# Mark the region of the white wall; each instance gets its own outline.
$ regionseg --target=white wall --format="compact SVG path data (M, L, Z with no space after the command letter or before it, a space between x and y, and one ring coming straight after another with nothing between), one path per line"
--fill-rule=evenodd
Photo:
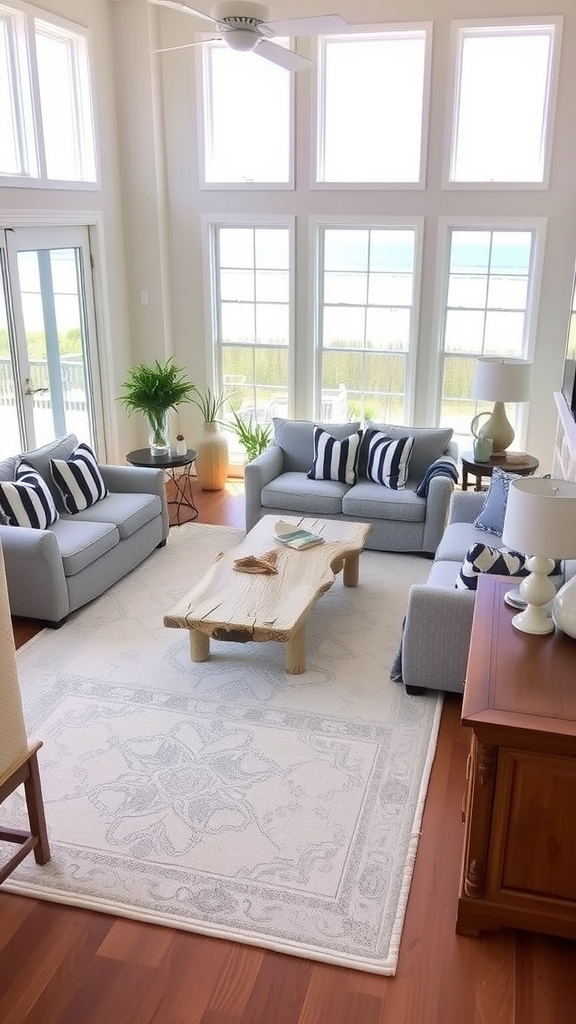
M310 340L307 216L313 214L416 214L426 218L415 421L429 422L434 412L438 339L434 331L439 219L453 215L546 217L548 226L526 447L549 469L552 455L556 415L552 394L560 384L576 246L576 198L575 194L576 136L573 127L573 99L576 89L576 19L575 0L455 0L313 0L273 0L268 5L274 18L338 11L352 23L434 21L434 36L427 184L425 191L321 191L308 188L314 72L303 71L296 76L297 128L296 190L241 193L198 190L195 48L151 57L147 50L191 40L200 23L187 15L135 0L44 0L43 7L90 26L92 32L104 186L102 193L40 193L29 190L1 190L1 205L51 207L56 201L85 209L90 202L103 211L106 239L106 282L109 298L110 392L117 395L128 362L173 354L200 386L205 382L207 330L200 229L202 215L228 212L287 213L297 216L297 416L310 413L312 370ZM457 18L564 14L564 31L550 188L544 191L442 191L441 182L448 65L450 20ZM146 437L142 425L127 418L111 400L116 423L111 442L118 456ZM191 406L182 410L179 422L190 443L197 435L200 420ZM148 306L140 305L140 291L148 292ZM210 0L197 3L208 12Z

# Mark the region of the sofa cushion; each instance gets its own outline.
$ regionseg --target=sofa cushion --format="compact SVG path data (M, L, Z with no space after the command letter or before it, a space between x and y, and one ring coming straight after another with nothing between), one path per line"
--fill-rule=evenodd
M351 485L356 482L356 469L361 432L359 431L341 440L337 440L334 436L322 427L315 425L313 431L313 458L312 465L307 475L308 479L315 480L329 480Z
M0 481L13 481L15 478L16 470L21 457L18 455L14 455L0 461Z
M291 472L281 474L263 488L261 494L261 505L269 510L278 509L292 511L305 515L339 515L342 511L342 499L349 489L348 485L335 481L309 480L304 473Z
M306 420L291 420L277 417L273 419L274 429L274 443L283 449L283 472L308 472L314 456L313 430L315 425L327 430L337 440L342 440L358 431L360 427L359 421L342 424L332 423L322 423L316 424L312 421Z
M56 536L62 560L65 577L73 576L90 565L119 543L119 533L116 527L109 522L105 523L82 521L78 517L70 518L62 515L49 529Z
M379 431L369 430L367 468L366 475L369 480L395 490L400 490L405 488L408 475L408 468L414 442L413 438L406 437L393 440Z
M491 535L482 530L476 528L469 522L453 522L447 526L438 546L435 557L436 561L456 562L456 570L454 574L453 583L455 582L456 575L469 547L475 543L491 543Z
M68 460L50 459L50 470L52 478L60 493L67 513L74 514L91 506L106 496L108 491L101 474L93 451L87 444L81 443L76 447Z
M62 518L74 521L91 522L105 524L111 524L117 528L121 541L130 536L162 512L161 500L159 496L145 493L111 493L89 508L71 517L63 514Z
M409 485L406 489L398 491L367 480L359 480L357 484L346 492L342 499L342 511L344 515L362 519L398 520L412 522L424 522L426 515L426 500L417 496L413 487Z
M10 525L38 529L45 529L57 520L58 514L51 494L46 484L40 475L30 466L26 462L21 462L16 469L16 481L0 481L0 506Z
M494 467L489 487L482 510L474 521L473 526L493 535L501 537L503 532L509 488L512 480L519 479L517 475L503 471L498 467Z
M453 428L441 428L406 426L367 421L366 426L367 430L375 429L393 439L409 436L414 438L414 445L410 460L409 477L419 482L432 462L447 452L453 433ZM359 476L366 476L366 469L368 445L363 442L360 452L358 470Z

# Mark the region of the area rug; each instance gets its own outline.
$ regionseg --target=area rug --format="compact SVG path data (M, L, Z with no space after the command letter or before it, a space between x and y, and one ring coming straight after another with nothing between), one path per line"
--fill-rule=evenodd
M4 885L15 892L193 931L386 975L395 971L428 780L433 760L442 702L437 694L408 698L403 687L388 680L411 582L425 580L429 564L416 556L363 552L358 588L343 588L341 574L313 610L307 624L307 671L299 676L285 673L283 645L213 643L209 662L191 663L187 631L165 629L162 615L199 579L218 553L239 542L241 531L190 523L170 532L169 543L96 602L77 613L58 631L46 630L17 653L28 733L44 741L39 758L53 860L41 868L29 857ZM10 824L22 827L26 819L21 794L9 803Z

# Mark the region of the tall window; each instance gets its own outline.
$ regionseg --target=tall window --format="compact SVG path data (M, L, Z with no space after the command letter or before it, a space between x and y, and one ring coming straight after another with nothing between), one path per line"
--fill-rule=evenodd
M500 230L454 229L449 232L449 252L442 340L442 377L440 419L442 425L452 426L460 442L469 442L471 421L477 412L491 409L491 403L477 403L471 397L476 358L481 355L526 358L529 354L529 334L534 292L536 230ZM508 417L516 430L518 409L507 408Z
M406 422L408 417L407 396L409 381L409 360L415 336L414 309L415 279L419 238L416 228L368 227L323 227L319 235L319 323L318 327L321 387L319 417L328 420L373 419Z
M87 36L84 31L74 29L58 19L52 22L34 17L34 9L23 4L16 7L0 6L0 132L3 141L0 147L0 184L49 184L54 182L95 183L97 179L95 137L92 107Z
M378 32L364 36L325 37L320 42L319 81L318 182L381 183L423 184L423 161L429 81L429 48L430 28Z
M289 226L230 226L214 225L212 229L217 369L218 380L233 395L230 405L246 423L267 423L275 415L288 415L290 398L291 310L291 234Z
M213 43L203 47L203 108L202 147L204 156L203 177L205 184L231 184L248 188L264 183L287 187L291 181L291 80L289 71L253 53L235 52L223 44Z
M544 183L547 177L562 18L547 24L513 24L493 26L457 27L456 77L449 174L452 183Z

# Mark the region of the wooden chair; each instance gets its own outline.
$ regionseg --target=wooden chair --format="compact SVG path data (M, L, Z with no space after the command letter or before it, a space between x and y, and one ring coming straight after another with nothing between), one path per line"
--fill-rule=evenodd
M18 851L0 867L0 884L32 850L38 864L45 864L50 858L37 757L41 742L29 743L26 735L17 674L15 649L9 608L3 557L0 544L0 805L20 784L24 786L30 829L26 831L0 826L0 840L18 844Z

